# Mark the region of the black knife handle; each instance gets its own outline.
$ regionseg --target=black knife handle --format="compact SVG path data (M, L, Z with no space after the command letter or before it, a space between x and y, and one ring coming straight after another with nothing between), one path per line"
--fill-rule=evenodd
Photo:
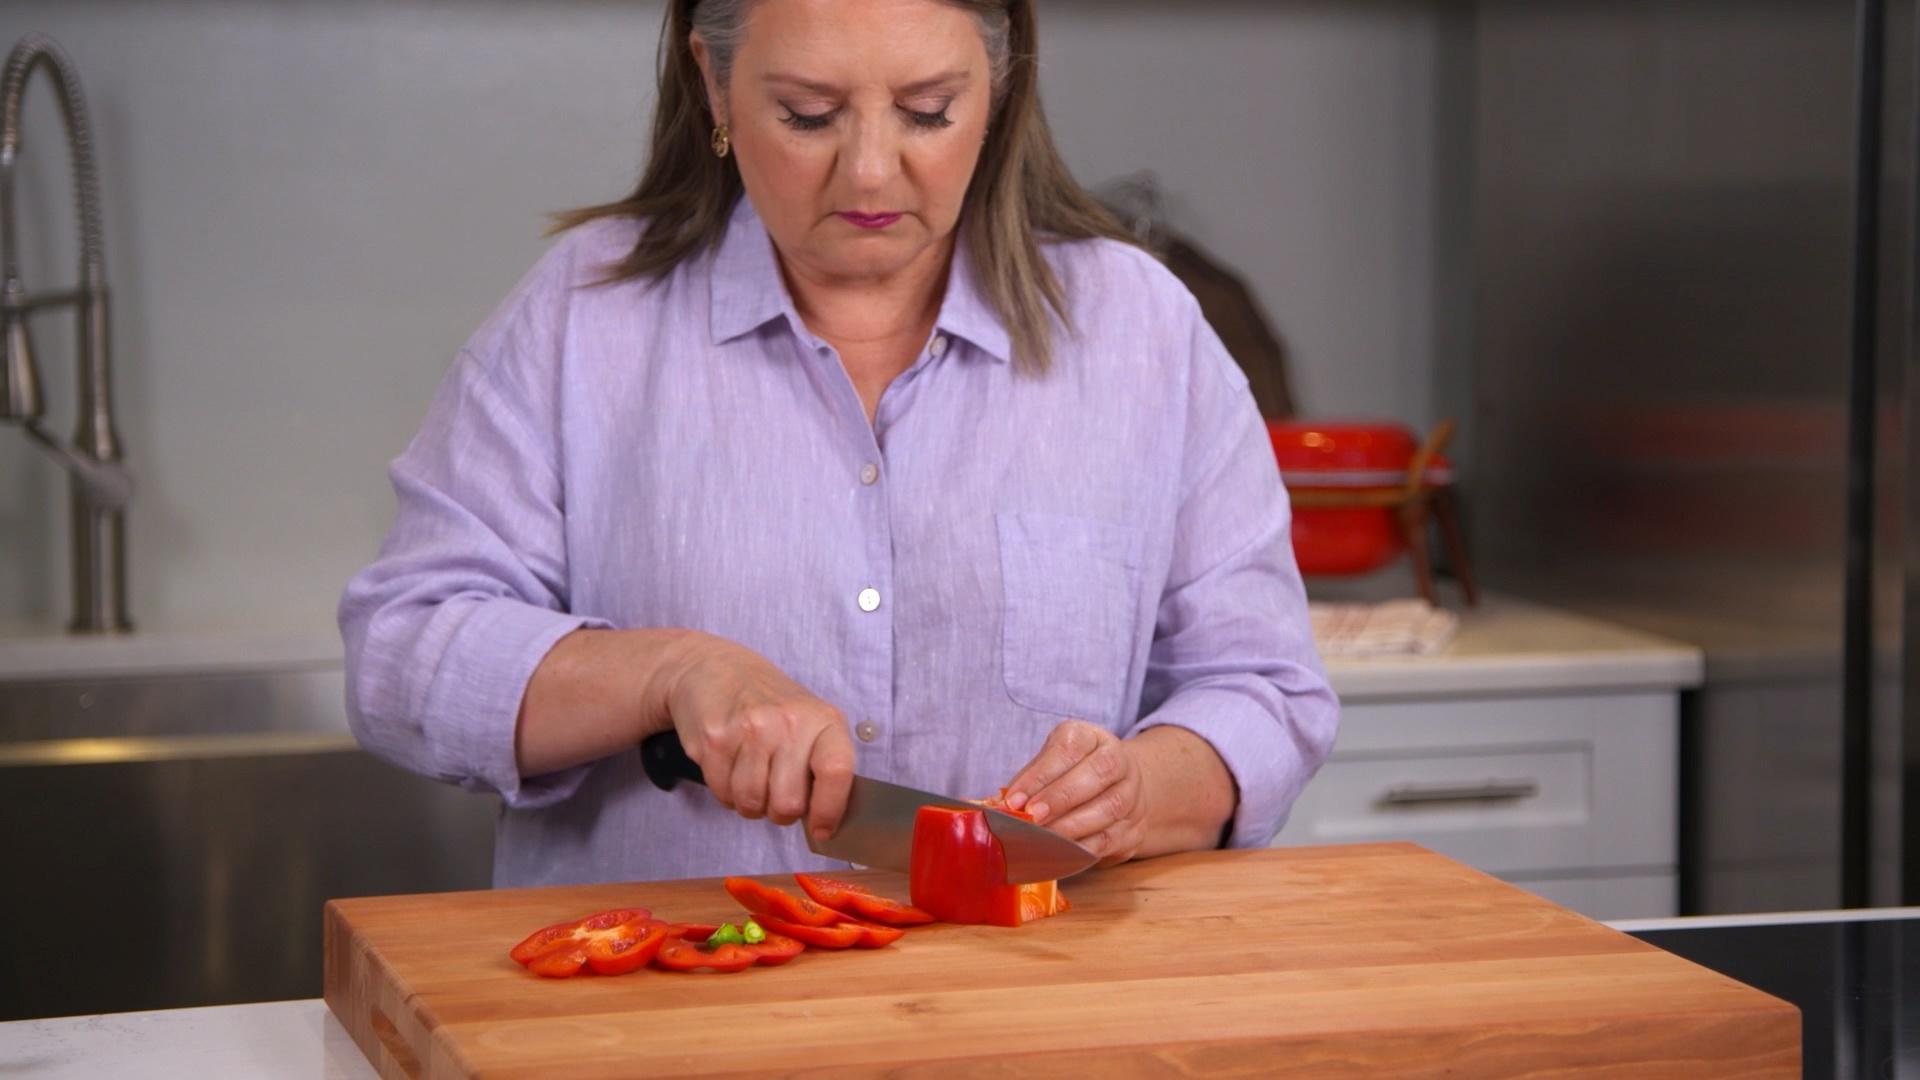
M700 766L687 755L676 730L670 729L645 738L639 748L642 764L648 778L661 790L671 791L681 779L704 785L704 776Z

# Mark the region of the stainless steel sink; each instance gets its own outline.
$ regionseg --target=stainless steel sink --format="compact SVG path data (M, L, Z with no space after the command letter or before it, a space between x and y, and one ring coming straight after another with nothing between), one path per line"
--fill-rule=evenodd
M489 882L496 801L402 772L359 750L347 728L338 666L254 672L0 682L0 1020L318 996L321 990L321 909L326 899L343 896L485 888Z

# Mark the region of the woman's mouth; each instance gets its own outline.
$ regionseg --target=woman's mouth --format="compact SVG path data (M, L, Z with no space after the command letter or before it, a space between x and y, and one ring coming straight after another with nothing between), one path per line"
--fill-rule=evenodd
M837 215L858 228L877 230L887 228L899 220L903 215L897 212L887 213L867 213L847 211Z

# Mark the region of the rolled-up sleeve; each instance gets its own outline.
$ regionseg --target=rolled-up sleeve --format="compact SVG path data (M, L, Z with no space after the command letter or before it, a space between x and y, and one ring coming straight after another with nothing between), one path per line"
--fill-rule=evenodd
M587 766L538 777L521 777L516 761L515 736L521 701L535 668L559 639L578 628L608 624L567 612L564 520L551 387L471 351L464 351L444 378L421 430L389 470L397 501L396 520L377 559L348 583L337 612L346 653L348 712L353 732L366 749L404 768L475 790L496 792L513 808L539 807L564 799L579 787Z
M1295 799L1332 749L1340 709L1314 645L1304 589L1289 542L1290 508L1264 426L1241 373L1192 304L1192 350L1181 496L1167 580L1162 590L1135 732L1160 725L1178 725L1206 739L1228 767L1238 787L1238 805L1227 835L1231 847L1265 847L1281 828Z

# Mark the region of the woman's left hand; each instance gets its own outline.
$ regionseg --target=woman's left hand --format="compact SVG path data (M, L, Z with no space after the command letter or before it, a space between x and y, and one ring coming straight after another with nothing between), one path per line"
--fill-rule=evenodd
M1041 751L1015 777L1005 793L1008 807L1029 811L1038 823L1078 842L1100 857L1100 866L1111 866L1129 860L1146 838L1147 820L1141 758L1133 746L1104 728L1075 719L1058 725L1049 735Z

